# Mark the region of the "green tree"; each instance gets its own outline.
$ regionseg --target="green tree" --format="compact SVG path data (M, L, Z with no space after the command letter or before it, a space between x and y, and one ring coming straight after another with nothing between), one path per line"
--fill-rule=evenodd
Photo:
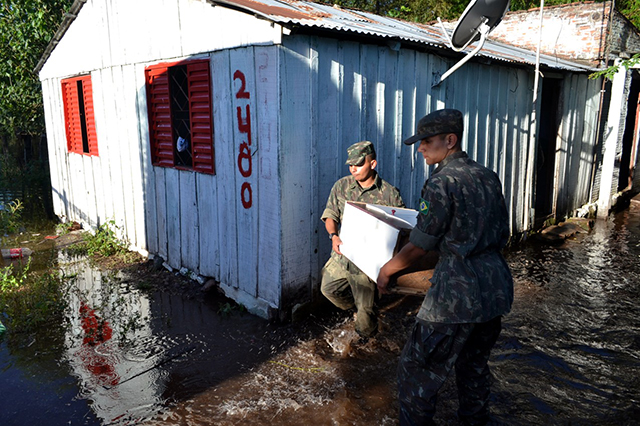
M38 77L33 70L63 18L64 12L69 9L73 0L1 0L0 5L0 129L4 138L14 141L20 135L41 135L44 131L44 125L41 87Z
M636 27L636 28L640 29L640 0L620 0L616 2L618 10L630 20Z
M0 0L0 139L2 143L0 153L0 190L5 191L24 203L26 217L30 220L42 220L44 212L48 218L53 218L49 170L46 158L46 144L41 143L40 135L45 132L43 102L40 81L34 69L63 19L65 11L69 10L73 0Z

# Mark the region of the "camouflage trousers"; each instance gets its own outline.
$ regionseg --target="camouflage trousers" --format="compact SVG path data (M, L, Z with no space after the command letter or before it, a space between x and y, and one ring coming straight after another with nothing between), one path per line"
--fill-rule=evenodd
M344 266L332 256L325 265L322 271L321 293L336 306L344 310L355 307L357 311L355 326L356 331L362 336L369 337L375 334L378 328L377 316L374 309L376 289L376 284L365 274L351 262Z
M488 364L490 353L501 331L501 316L484 323L450 324L432 323L418 319L402 352L398 369L398 382L400 409L400 425L433 425L433 418L436 408L437 394L454 365L459 403L458 417L467 425L482 425L487 423L489 419L490 374Z

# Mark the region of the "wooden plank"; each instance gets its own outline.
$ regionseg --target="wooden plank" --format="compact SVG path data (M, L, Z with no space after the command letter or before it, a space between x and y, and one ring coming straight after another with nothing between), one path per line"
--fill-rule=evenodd
M415 122L430 112L431 94L431 62L427 54L420 52L416 54L416 79ZM411 154L412 167L411 180L411 188L401 194L406 205L411 208L416 208L421 194L421 190L427 177L427 168L423 156L417 152L420 143L416 143L408 150ZM414 128L410 135L414 134L416 129Z
M219 264L220 255L218 241L219 237L218 232L218 203L217 196L216 177L206 174L196 173L196 181L198 201L198 230L199 258L197 271L201 275L208 277L218 277L220 269Z
M115 94L119 92L119 80L114 79L114 69L105 69L102 73L103 80L105 119L105 126L108 130L106 144L102 144L108 147L107 152L104 157L106 166L108 164L110 179L104 181L109 184L105 186L105 193L109 193L113 203L113 216L110 218L114 220L117 229L117 234L121 239L126 231L126 215L125 208L126 200L124 192L130 192L130 188L123 188L123 177L121 149L121 141L120 130L121 124L119 120Z
M207 277L219 277L220 273L220 253L218 241L219 237L218 221L219 223L218 210L217 187L216 185L219 177L201 173L196 173L196 180L198 203L198 228L199 256L198 273ZM212 91L212 103L214 109L216 104L213 99L214 93L217 88L212 62L209 62L213 84ZM215 130L218 125L215 121L214 116L214 137L213 141L214 153L214 161L218 164ZM224 140L220 140L218 143L222 144ZM217 164L213 164L215 169Z
M212 53L212 78L215 83L213 88L214 108L214 132L216 163L217 202L218 216L217 241L219 248L220 257L217 261L219 270L217 277L221 284L238 287L237 238L236 205L239 193L236 189L236 169L237 159L235 155L235 144L233 143L234 111L231 107L232 103L232 73L229 62L229 50Z
M501 119L499 111L500 95L500 78L502 71L501 69L496 69L491 72L488 85L489 87L490 98L488 102L486 144L487 144L486 157L486 163L487 167L497 172L499 162L498 157L499 153L500 133L500 123Z
M137 88L136 107L136 117L138 125L138 135L139 157L141 171L143 203L142 207L144 216L144 237L139 236L138 241L143 237L146 242L145 246L141 247L154 254L159 253L158 236L157 211L157 201L155 180L155 176L151 162L146 91L144 73L144 66L138 65L135 70L135 84ZM139 227L140 222L137 222Z
M360 72L360 47L359 43L347 41L341 41L338 46L338 59L343 66L342 79L342 87L340 93L340 113L338 116L338 126L342 129L342 133L340 141L341 145L342 158L346 159L346 149L352 144L362 140L362 111L363 107L362 100L362 78Z
M398 157L403 145L402 140L412 134L409 129L405 129L398 123L401 118L398 108L399 101L397 97L401 96L399 89L398 68L399 52L384 47L380 50L378 75L384 86L380 88L379 102L383 111L383 115L381 123L383 130L381 137L385 142L378 146L377 156L379 164L378 171L383 178L397 186L401 167L398 162ZM401 188L401 194L406 193L406 188Z
M198 271L198 266L200 258L199 247L199 206L197 200L196 172L188 171L179 171L179 196L177 199L179 203L180 237L181 266L185 267L191 271Z
M279 152L278 147L279 139L279 108L274 108L273 105L280 105L279 89L278 58L279 46L255 47L256 82L255 99L257 131L259 138L258 174L260 183L257 210L259 214L258 241L258 296L275 306L280 306L281 290L281 245L280 238L281 232L280 183L278 177Z
M324 200L320 200L319 193L321 180L319 162L319 151L324 150L324 141L323 128L319 128L317 124L318 104L320 96L318 81L318 71L319 59L318 44L322 43L322 39L317 37L309 37L309 68L311 109L310 116L312 121L309 158L310 163L309 168L311 203L312 208L310 212L310 234L309 243L313 250L314 255L310 256L310 283L307 294L297 294L297 297L301 298L311 299L311 288L320 283L321 277L321 264L324 264L324 259L319 259L317 255L319 242L319 233L324 230L324 225L320 218L322 214L324 204ZM281 300L278 293L277 300ZM277 290L279 292L279 284Z
M105 223L110 217L107 211L112 211L109 171L108 155L109 149L107 141L109 137L105 113L105 93L103 81L103 72L97 71L91 75L94 105L94 118L95 122L99 156L100 160L100 165L94 168L93 172L94 178L94 186L96 194L95 207L95 214L96 226Z
M166 207L165 213L166 217L167 245L168 249L168 257L167 262L174 268L180 268L182 264L181 251L181 227L180 182L180 171L170 168L164 168L165 173Z
M412 135L415 133L416 125L420 117L416 117L416 94L415 90L416 74L416 52L408 49L404 49L400 51L399 66L399 88L402 93L402 98L397 101L401 102L398 110L402 112L398 119L402 129L401 133ZM392 181L399 188L401 193L412 194L412 178L411 173L406 172L407 168L412 169L414 165L415 158L413 150L418 148L414 145L409 149L400 149L396 158L397 166L395 175ZM410 199L405 202L413 203Z
M309 190L311 184L308 172L311 132L309 60L309 41L307 37L297 37L291 40L287 39L286 48L281 59L280 68L281 93L286 94L289 98L283 101L281 111L281 151L287 155L281 155L280 171L282 202L282 238L283 276L282 295L292 295L309 285L311 249L307 238L299 238L309 234L314 225L310 224L309 213L312 208ZM337 123L342 125L347 123Z
M233 129L233 144L237 160L233 163L236 167L236 212L238 251L238 284L240 289L253 296L257 295L258 284L257 279L258 249L259 245L258 236L258 222L260 214L258 199L260 190L258 176L258 163L261 153L259 149L260 141L256 126L256 66L254 62L254 47L243 49L238 49L230 51L230 73L232 77L231 105L235 117Z
M47 138L47 145L52 191L52 200L54 213L60 217L66 216L65 205L63 198L62 181L61 153L59 151L59 145L64 139L61 134L64 130L64 118L61 107L62 99L55 87L57 82L54 78L42 81L44 114Z
M361 95L362 99L361 122L361 138L372 142L377 151L379 143L378 119L379 113L377 107L378 62L378 46L363 44L360 47L360 66L359 73L361 76Z
M169 258L168 229L167 196L166 181L167 179L165 171L168 169L157 167L152 167L152 172L154 175L156 203L155 220L157 224L158 254L167 262Z
M84 199L83 195L84 189L84 182L83 177L84 169L82 165L82 159L79 154L69 153L68 156L69 201L71 205L72 219L86 226L88 224L83 220L85 219L82 213Z
M107 221L116 219L116 210L115 206L117 198L123 195L114 193L120 190L112 178L112 167L113 156L112 152L115 148L113 144L115 139L110 130L114 120L112 116L114 113L112 105L113 101L110 95L113 83L110 70L103 70L95 73L94 91L98 87L98 91L93 94L98 95L98 100L94 101L94 107L96 118L96 124L98 136L98 147L101 158L104 160L104 167L101 168L103 191L101 198L104 206L100 216L102 220L101 224L106 223Z
M130 119L135 116L134 111L128 108L129 104L125 87L125 76L122 67L112 67L113 86L109 96L113 96L111 103L114 109L113 119L116 120L111 127L116 138L112 146L117 149L112 150L112 174L119 174L119 179L113 179L120 182L122 197L115 198L118 203L122 198L122 208L117 210L122 216L117 220L123 234L122 238L130 243L135 244L135 221L133 193L134 189L134 182L132 178L132 154L131 150L133 138L129 130L134 126Z
M484 166L488 166L489 162L490 142L489 131L493 91L491 84L494 67L479 65L481 76L479 80L481 84L477 84L477 126L476 131L477 157L477 161Z
M128 234L130 242L138 249L147 250L145 231L145 198L143 194L143 175L140 151L141 147L138 117L138 87L136 79L136 70L134 65L124 66L122 71L123 79L124 107L122 110L124 113L123 121L126 125L126 138L127 144L123 147L123 151L128 153L130 167L131 195L131 207L128 213L131 217L131 221Z
M349 173L345 165L346 153L342 148L340 141L341 126L336 125L340 111L340 100L341 68L338 61L338 41L333 39L320 39L315 44L315 50L317 57L316 71L313 75L313 81L317 89L318 96L314 102L315 107L313 111L314 134L319 138L322 149L316 149L316 156L318 164L317 183L317 209L320 216L324 209L332 187L336 180ZM320 265L324 264L330 255L331 247L330 243L321 238L326 235L324 224L319 218L315 221L318 228L318 261Z
M98 187L102 188L102 185L96 185L96 181L98 181L101 168L101 158L94 156L83 155L84 176L85 202L86 221L89 223L92 228L97 227L97 200L99 196ZM96 180L96 174L98 175Z

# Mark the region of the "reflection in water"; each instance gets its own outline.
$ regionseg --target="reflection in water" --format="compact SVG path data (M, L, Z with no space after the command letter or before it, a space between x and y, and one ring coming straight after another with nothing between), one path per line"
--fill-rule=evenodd
M60 251L59 263L67 275L75 276L71 283L67 313L70 325L65 335L66 360L81 383L81 397L92 400L92 409L105 425L115 421L135 419L143 406L144 415L160 409L161 378L152 373L136 375L142 371L147 371L164 357L164 349L152 349L152 333L150 323L150 303L148 297L137 290L132 290L117 277L106 274L95 268L90 267L86 261L68 257Z

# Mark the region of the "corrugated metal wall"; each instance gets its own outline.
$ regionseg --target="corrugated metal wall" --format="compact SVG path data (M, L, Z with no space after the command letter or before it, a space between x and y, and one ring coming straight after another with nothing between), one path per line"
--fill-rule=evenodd
M284 258L294 257L311 259L310 269L299 266L285 271L286 281L302 280L310 273L314 276L329 255L330 248L320 217L333 182L349 173L344 163L346 147L360 140L371 140L377 149L380 176L399 188L407 206L415 207L423 184L429 173L415 145L408 147L402 144L403 139L413 134L417 120L428 112L445 107L460 109L464 113L466 129L464 147L472 158L496 171L502 180L506 199L511 215L511 227L514 233L523 232L523 216L525 165L528 143L533 80L532 73L515 67L469 63L456 72L437 88L431 88L435 72L444 73L452 63L435 55L406 49L395 51L385 46L369 45L331 39L299 36L285 39L282 63L282 92L289 94L282 98L282 159L283 211L290 215L283 229ZM301 240L300 235L313 235L312 241Z
M556 216L561 218L572 215L576 209L590 202L593 176L595 170L593 166L597 156L596 148L598 111L600 98L601 80L590 80L587 75L569 74L564 78L561 107L562 120L560 126L557 144L556 171Z
M288 219L283 228L283 256L310 259L309 269L300 264L285 271L286 282L302 281L309 273L315 278L331 250L320 217L333 183L349 171L344 164L346 147L360 140L371 140L377 149L380 175L399 188L407 206L415 208L423 184L431 170L426 169L421 155L416 153L417 146L405 147L401 140L413 134L417 120L428 112L444 107L461 109L465 117L464 148L472 158L496 171L502 181L513 234L524 233L527 158L533 97L533 71L503 63L488 65L471 62L457 71L437 88L431 88L435 73L444 73L454 63L436 55L407 49L395 51L385 46L370 45L325 38L296 36L284 39L282 85L284 94L282 109L283 212L288 212ZM558 211L567 213L588 202L600 83L588 79L586 75L574 75L567 73L563 85L561 134L558 139L557 182ZM305 234L314 236L308 243L298 237Z

